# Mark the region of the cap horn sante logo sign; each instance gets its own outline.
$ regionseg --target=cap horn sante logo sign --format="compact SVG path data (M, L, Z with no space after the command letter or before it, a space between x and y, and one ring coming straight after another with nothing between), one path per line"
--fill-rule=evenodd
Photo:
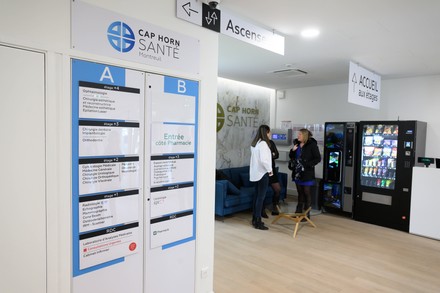
M217 132L219 132L223 127L225 123L225 113L223 108L218 102L217 104Z
M107 33L107 37L110 44L113 48L119 52L123 53L128 52L134 48L135 42L135 36L132 29L125 23L120 21L115 21L108 26Z

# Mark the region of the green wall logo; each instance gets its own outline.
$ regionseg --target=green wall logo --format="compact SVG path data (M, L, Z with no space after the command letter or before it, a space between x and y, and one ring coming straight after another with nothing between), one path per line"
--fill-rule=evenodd
M217 132L219 132L223 127L225 123L225 114L224 110L220 104L218 102L217 105Z
M254 128L258 128L259 124L259 118L260 110L257 108L252 108L246 107L242 108L235 103L235 105L228 105L223 107L217 102L217 133L225 126L230 127L235 127L248 128L246 127Z

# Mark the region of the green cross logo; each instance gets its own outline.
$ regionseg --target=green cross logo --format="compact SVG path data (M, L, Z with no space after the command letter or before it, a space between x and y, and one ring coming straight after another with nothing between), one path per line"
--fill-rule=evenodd
M218 102L217 104L217 132L219 132L222 128L224 126L225 120L225 115L224 111L222 107Z

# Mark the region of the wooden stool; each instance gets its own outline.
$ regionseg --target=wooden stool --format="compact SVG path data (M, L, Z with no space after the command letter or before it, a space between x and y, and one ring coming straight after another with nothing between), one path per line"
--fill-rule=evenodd
M272 224L274 224L281 218L285 218L293 221L296 223L294 229L293 238L295 238L297 233L298 227L301 221L304 219L309 223L315 228L316 228L316 226L310 219L307 215L311 210L310 206L307 210L302 213L280 213L272 222Z

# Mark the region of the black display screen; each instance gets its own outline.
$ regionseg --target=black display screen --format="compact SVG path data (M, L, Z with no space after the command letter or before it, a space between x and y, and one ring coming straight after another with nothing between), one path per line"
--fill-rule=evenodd
M326 170L327 174L326 178L328 181L335 182L340 182L341 180L341 152L339 151L330 151L328 154L327 168Z
M333 148L342 149L344 146L344 124L340 124L328 123L330 124L326 124L325 134L326 132L325 141L325 146L328 148Z

